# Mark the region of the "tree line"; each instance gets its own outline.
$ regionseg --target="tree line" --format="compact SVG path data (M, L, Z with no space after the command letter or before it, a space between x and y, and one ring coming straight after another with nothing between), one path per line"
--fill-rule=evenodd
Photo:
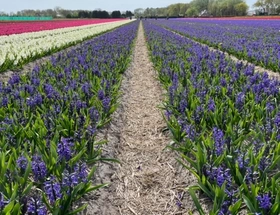
M132 15L134 14L130 11L128 11L121 13L121 11L117 10L110 13L108 11L104 10L100 10L88 11L83 10L78 12L78 16L75 16L75 14L68 13L66 16L66 18L126 18L134 16Z
M64 9L60 7L55 7L54 9L38 10L32 10L30 9L26 10L22 10L15 13L9 13L9 14L2 12L0 12L0 16L50 16L54 18L128 18L133 16L133 13L130 11L126 11L122 12L118 10L113 11L111 12L107 12L109 11L99 9L91 11L87 10L70 10Z
M261 15L273 14L273 15L277 14L277 16L280 12L280 0L257 0L254 5L254 7L260 9L257 12Z
M133 10L136 17L186 17L207 16L245 16L249 7L244 0L193 0L189 3L184 3L172 4L166 7L158 8L148 8L144 9L140 8Z

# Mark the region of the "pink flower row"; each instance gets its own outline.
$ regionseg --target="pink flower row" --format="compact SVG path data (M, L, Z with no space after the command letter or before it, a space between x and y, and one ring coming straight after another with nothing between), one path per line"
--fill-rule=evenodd
M0 36L6 35L17 34L25 33L30 32L36 32L46 30L51 30L61 28L73 27L77 26L88 25L104 23L121 20L123 19L87 19L85 20L63 20L43 21L36 21L16 22L0 22Z

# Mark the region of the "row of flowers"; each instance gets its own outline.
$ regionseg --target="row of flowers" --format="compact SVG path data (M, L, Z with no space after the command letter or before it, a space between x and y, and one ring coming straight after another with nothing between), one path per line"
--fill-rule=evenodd
M6 35L17 34L47 30L51 30L61 28L73 27L78 26L87 25L98 24L117 21L122 20L120 19L84 19L82 20L63 20L43 21L36 21L16 22L0 22L0 36Z
M101 159L102 142L96 140L96 135L99 129L110 120L110 116L116 109L122 75L129 63L131 52L139 23L135 21L87 42L77 48L54 57L44 65L34 67L33 71L24 76L14 75L8 82L0 84L0 207L0 214L31 214L40 215L53 214L60 215L75 214L83 210L86 206L77 203L84 195L105 185L92 186L92 178L96 168L95 163Z
M235 62L228 58L224 54L217 51L212 51L206 46L196 43L189 39L173 33L151 21L144 21L145 32L153 63L159 74L159 78L168 92L163 107L167 124L174 138L174 145L169 146L181 154L180 162L198 179L197 185L188 188L199 214L238 214L242 211L248 214L276 215L280 213L280 176L279 172L280 164L280 112L279 103L280 95L279 91L280 85L279 81L270 79L266 73L256 73L253 66L244 65L240 62ZM198 197L202 193L214 202L211 210L207 212L203 210Z
M280 72L279 65L280 67L280 48L279 44L280 40L279 30L280 25L278 21L252 20L197 20L193 19L189 20L180 20L159 21L160 24L173 30L179 33L187 36L200 42L216 48L234 55L240 59L244 59L255 64L274 71L276 72Z
M64 28L46 31L19 34L7 36L0 36L0 72L17 67L20 67L24 64L46 55L51 54L57 51L78 43L94 36L113 29L117 27L131 22L131 20L122 20L124 21L119 21L101 24L88 25L76 27Z

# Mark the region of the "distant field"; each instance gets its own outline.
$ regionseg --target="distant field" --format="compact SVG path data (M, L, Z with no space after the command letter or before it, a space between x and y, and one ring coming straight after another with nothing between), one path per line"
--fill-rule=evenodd
M196 18L194 19L198 19L217 20L221 19L222 20L238 20L242 19L247 20L280 20L280 16L240 16L236 17L221 17L205 18ZM186 19L190 19L190 18L184 18ZM191 18L191 20L192 19L194 18Z

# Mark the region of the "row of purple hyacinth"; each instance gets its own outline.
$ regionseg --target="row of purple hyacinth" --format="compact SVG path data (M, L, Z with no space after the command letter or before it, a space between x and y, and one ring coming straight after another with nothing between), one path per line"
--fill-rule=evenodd
M233 61L220 52L212 51L207 47L194 42L188 38L180 36L159 26L157 22L151 20L143 22L153 62L159 73L159 77L168 92L167 98L163 105L166 112L166 121L176 143L173 148L182 154L182 162L186 161L190 164L184 165L198 178L198 184L190 189L190 194L197 203L197 198L193 191L198 189L204 192L214 203L209 214L239 214L245 204L249 212L263 214L279 214L280 210L279 200L280 196L280 189L277 185L280 181L278 173L279 169L278 164L280 157L280 115L279 102L280 96L279 91L280 85L279 81L270 79L266 73L256 73L253 66L244 65L240 62ZM204 214L201 206L197 204L200 214Z
M236 56L241 59L245 59L251 62L262 66L265 68L270 69L276 72L279 72L280 60L280 51L279 40L280 42L279 29L280 26L279 21L243 20L213 20L189 19L185 20L177 19L172 20L166 20L158 21L159 24L198 41L227 52Z
M117 100L119 96L119 89L122 78L122 73L126 70L139 23L134 21L113 31L102 35L81 45L77 48L64 53L59 54L44 65L34 67L33 71L24 76L13 75L7 83L0 83L0 193L0 214L34 214L39 215L50 214L76 214L87 206L75 207L75 203L86 194L105 185L92 186L92 176L95 169L94 165L101 156L101 143L95 140L97 130L110 121L110 116L117 107Z

